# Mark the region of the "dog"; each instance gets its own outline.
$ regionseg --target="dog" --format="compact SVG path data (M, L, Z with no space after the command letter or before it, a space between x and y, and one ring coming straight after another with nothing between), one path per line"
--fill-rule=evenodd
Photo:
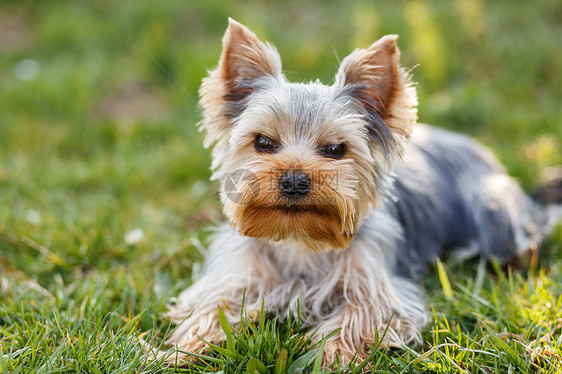
M446 252L468 257L479 255L505 264L539 245L553 225L544 209L526 195L487 149L467 136L417 123L417 95L408 72L400 66L396 35L386 35L366 49L357 49L342 61L333 84L288 82L284 77L278 52L241 24L230 18L218 67L205 78L200 89L200 102L204 115L199 127L206 133L205 147L212 147L213 178L220 181L222 208L231 225L217 229L199 278L179 296L167 315L178 325L167 342L191 353L205 349L205 341L216 344L226 339L218 319L218 306L231 324L239 324L241 315L264 307L282 317L299 312L304 325L310 326L316 340L338 331L325 341L323 361L326 366L338 357L344 365L355 357L363 360L379 335L384 337L384 345L399 346L421 341L421 330L428 319L422 290L417 283L428 263Z

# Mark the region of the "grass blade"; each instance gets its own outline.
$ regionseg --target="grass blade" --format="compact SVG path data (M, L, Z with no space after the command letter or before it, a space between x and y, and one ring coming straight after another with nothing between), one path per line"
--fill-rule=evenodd
M443 291L445 298L449 300L453 298L453 293L447 273L442 263L438 257L436 260L438 275Z
M320 347L318 349L317 355L315 360L313 369L312 374L319 374L320 372L323 355L325 340L322 340Z
M286 374L287 372L288 351L284 348L279 351L279 352L277 356L274 368L274 374Z
M226 336L227 346L227 350L233 352L235 349L235 341L231 326L229 322L227 320L224 314L224 313L220 307L218 307L218 315L220 324Z

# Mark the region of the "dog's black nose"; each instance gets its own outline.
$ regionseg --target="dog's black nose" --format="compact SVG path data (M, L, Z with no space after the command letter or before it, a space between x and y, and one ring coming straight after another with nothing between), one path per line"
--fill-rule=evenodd
M311 188L311 181L309 176L305 173L301 171L289 171L282 175L279 182L279 186L282 196L288 199L294 200L295 199L297 200L307 195Z

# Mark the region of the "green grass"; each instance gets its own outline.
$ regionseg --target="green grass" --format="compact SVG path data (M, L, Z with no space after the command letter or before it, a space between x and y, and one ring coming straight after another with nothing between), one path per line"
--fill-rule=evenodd
M162 317L168 300L190 284L192 271L201 263L209 225L222 221L215 183L209 183L210 157L194 124L198 121L197 88L206 70L216 65L220 51L220 40L230 15L279 47L288 79L331 82L338 61L356 47L365 47L385 33L398 33L404 66L416 66L421 120L471 134L492 148L507 168L530 191L546 167L562 164L562 47L562 6L555 1L482 2L465 0L428 2L290 2L150 1L103 1L1 1L0 9L0 369L8 373L100 372L105 373L175 372L181 369L165 368L143 352L137 336L158 343L174 327ZM431 271L423 283L434 318L424 330L424 345L398 350L375 349L368 365L380 372L510 372L554 373L562 364L562 234L560 227L544 248L539 266L515 272L475 262L456 264L449 261ZM321 347L310 347L296 315L289 324L262 315L232 332L233 339L187 371L261 372L306 366L312 373L321 371L315 363ZM124 239L137 229L143 230L139 241Z

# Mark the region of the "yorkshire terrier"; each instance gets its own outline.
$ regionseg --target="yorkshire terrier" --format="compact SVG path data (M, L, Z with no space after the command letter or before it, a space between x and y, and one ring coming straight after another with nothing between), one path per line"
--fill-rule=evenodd
M261 41L248 28L230 18L218 67L203 80L199 95L204 117L199 127L206 132L205 145L212 147L213 178L220 180L222 208L231 225L217 230L201 273L193 285L181 293L167 315L179 325L168 341L184 351L197 352L205 347L203 340L217 344L226 338L219 323L217 307L221 307L230 323L239 324L241 315L264 307L282 317L298 313L317 339L339 330L325 342L323 362L332 363L337 355L344 364L356 357L365 358L378 335L388 346L399 346L421 340L421 330L427 318L423 292L416 283L427 264L445 252L463 255L481 255L504 264L540 244L547 232L548 215L511 179L491 153L470 137L417 123L417 95L408 73L400 66L396 35L386 35L366 49L357 49L342 61L333 84L287 82L282 72L280 56L274 47Z

